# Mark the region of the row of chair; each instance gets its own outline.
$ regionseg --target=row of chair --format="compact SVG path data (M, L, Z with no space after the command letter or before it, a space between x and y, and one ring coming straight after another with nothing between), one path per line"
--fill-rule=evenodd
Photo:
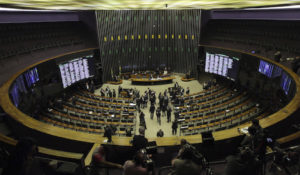
M219 109L212 111L208 111L204 113L201 113L197 115L188 115L180 118L182 121L182 123L185 123L201 121L212 121L218 118L221 118L225 116L232 116L244 108L248 106L253 106L253 104L250 99L243 99L239 101L241 102L236 103L228 104L230 105L223 106Z
M236 95L238 95L238 93L234 93L230 90L228 89L223 91L223 90L216 94L215 93L208 97L195 100L192 100L188 101L187 105L183 106L176 107L180 110L196 110L200 107L204 105L208 105L215 103L219 101L223 101L226 98L232 97L232 98Z
M190 95L185 94L187 95L184 95L183 99L184 97L184 101L185 100L192 98L197 98L198 95L205 95L216 91L220 89L221 88L222 88L224 87L217 84L215 86L211 86L211 87L205 90L199 92L188 94Z
M193 127L183 130L179 131L182 133L180 134L185 136L190 135L195 135L200 134L204 132L208 132L211 131L211 132L215 131L219 131L235 127L242 124L250 121L255 118L260 119L265 117L269 115L270 114L267 112L262 113L262 112L259 113L249 113L246 115L239 118L222 123L219 125L209 126L201 128L193 128ZM242 121L241 119L242 117Z
M222 87L223 88L215 89L212 91L210 91L200 95L194 96L194 98L190 98L185 100L185 102L194 101L196 101L211 97L212 96L216 95L225 91L229 90L228 88Z
M24 54L28 54L38 50L58 47L62 47L72 45L82 44L89 41L86 40L86 29L83 23L79 22L72 22L58 23L52 22L54 23L30 23L33 27L22 27L28 24L0 24L0 42L0 60L2 60L10 57L17 56ZM6 30L9 28L10 30Z
M109 102L102 100L91 98L79 95L76 94L77 100L82 102L88 104L96 106L105 107L118 108L116 107L121 108L127 108L134 109L135 107L135 103L132 102L134 101L129 101L133 103L120 103L120 101L113 102Z
M112 97L102 96L86 91L79 91L78 94L81 95L91 98L100 100L101 101L111 102L120 103L133 103L133 98L116 97Z
M47 112L45 113L41 116L41 120L51 123L58 126L62 126L62 127L76 130L80 131L84 131L94 133L102 133L104 132L104 128L108 125L114 126L117 130L116 134L120 135L124 135L125 133L126 128L132 128L134 131L135 125L135 119L121 119L111 117L106 119L97 117L93 117L80 113L76 113L68 111L69 112L56 110L52 109L51 112Z
M225 42L236 43L237 45L242 44L249 45L253 45L260 49L264 49L267 51L271 50L274 51L278 50L286 52L291 55L298 54L300 48L297 43L300 38L300 34L297 33L300 28L300 24L291 24L291 22L284 22L286 25L282 25L283 21L274 21L270 23L263 21L255 21L255 23L250 21L241 21L237 20L233 21L211 20L206 27L203 42L208 42L212 40L217 40ZM293 28L288 28L285 26L289 24L293 26ZM250 23L249 24L242 26L246 23Z
M210 104L206 104L205 106L201 106L198 108L200 108L199 110L183 112L179 114L182 116L189 115L199 114L208 111L214 111L223 110L221 109L225 107L224 106L230 105L234 105L240 103L240 101L245 100L243 99L248 99L248 96L244 95L246 94L242 94L228 100L229 101L224 102L220 101L213 104L215 105L213 106Z

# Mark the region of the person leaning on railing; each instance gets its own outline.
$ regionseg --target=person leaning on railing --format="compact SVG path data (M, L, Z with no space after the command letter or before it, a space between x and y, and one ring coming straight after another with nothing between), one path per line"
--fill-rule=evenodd
M92 158L91 168L90 175L101 175L107 173L104 171L107 171L107 168L116 168L121 169L124 167L120 164L119 164L107 161L105 157L106 155L106 154L105 150L103 146L99 146L101 147L94 149L96 150L93 155Z

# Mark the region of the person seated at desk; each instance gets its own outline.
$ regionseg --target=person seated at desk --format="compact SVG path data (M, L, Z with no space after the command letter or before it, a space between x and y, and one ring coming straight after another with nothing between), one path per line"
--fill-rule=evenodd
M167 75L168 73L167 68L165 66L164 73L162 74Z
M152 80L153 79L153 75L151 74L150 73L149 80Z

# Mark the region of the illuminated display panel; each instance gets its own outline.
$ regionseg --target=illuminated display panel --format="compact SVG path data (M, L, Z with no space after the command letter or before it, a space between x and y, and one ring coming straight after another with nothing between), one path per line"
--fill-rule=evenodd
M282 72L281 83L280 82L281 86L281 87L285 94L288 95L290 88L290 87L292 80L290 76L289 76L284 72Z
M81 80L83 80L91 77L94 76L94 71L93 56L91 55L88 56L80 57L66 62L58 65L60 70L63 87L65 88Z
M214 54L207 52L206 52L205 71L206 72L216 74L225 77L234 81L237 77L238 67L239 63L239 59L235 57L232 57L232 58L226 55L220 54Z
M24 73L24 74L28 88L32 87L32 85L36 83L38 80L39 82L39 77L37 68L36 67L34 68L29 70Z
M260 60L259 68L258 71L263 74L270 78L272 77L272 74L274 66L272 63L265 62L267 61Z

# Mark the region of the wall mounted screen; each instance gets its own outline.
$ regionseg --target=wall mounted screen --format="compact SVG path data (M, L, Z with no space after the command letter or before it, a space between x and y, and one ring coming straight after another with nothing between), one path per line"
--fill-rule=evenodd
M19 91L24 92L22 93L27 93L27 88L26 88L24 79L23 75L20 75L17 79L16 77L15 83L17 84Z
M20 102L21 94L22 92L23 94L27 93L27 89L26 88L24 79L23 75L20 75L15 81L11 87L10 92L11 98L15 106L18 107Z
M87 56L76 58L72 60L62 63L58 65L60 70L63 87L65 88L81 80L89 78L93 76L94 76L94 66L93 55L88 55L90 56Z
M288 95L290 88L291 82L292 80L290 76L289 76L284 72L282 72L281 83L281 87L285 94Z
M272 63L265 62L267 61L260 60L259 68L258 71L263 74L270 78L272 77L272 74L274 66Z
M25 72L24 74L28 88L32 87L32 85L36 83L38 80L39 82L39 77L38 72L36 67L34 68L33 68Z
M15 106L18 107L20 100L20 93L18 85L15 81L11 87L10 92L11 98Z
M282 68L278 67L279 66L274 65L272 77L273 78L281 76L282 72Z
M235 57L230 57L226 55L220 54L215 54L207 52L206 53L205 72L212 73L223 76L229 79L234 80L237 78L238 68L239 63L239 59Z

